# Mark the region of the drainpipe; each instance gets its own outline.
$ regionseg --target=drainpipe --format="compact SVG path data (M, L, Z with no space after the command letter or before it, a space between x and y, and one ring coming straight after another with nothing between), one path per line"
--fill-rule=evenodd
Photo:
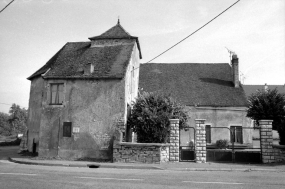
M57 153L57 157L59 157L59 152L60 144L59 146L60 138L60 118L59 116L59 121L58 134L58 140Z

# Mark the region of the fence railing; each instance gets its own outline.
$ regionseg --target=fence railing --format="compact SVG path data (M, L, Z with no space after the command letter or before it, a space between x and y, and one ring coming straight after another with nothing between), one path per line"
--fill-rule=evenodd
M216 127L206 128L207 155L207 161L216 161L239 162L248 162L261 163L261 150L259 144L255 144L253 140L253 136L259 139L259 129L250 127L234 126L229 127Z

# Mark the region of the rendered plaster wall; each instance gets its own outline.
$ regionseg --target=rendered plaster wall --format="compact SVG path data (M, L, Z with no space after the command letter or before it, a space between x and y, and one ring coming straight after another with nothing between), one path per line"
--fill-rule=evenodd
M139 64L140 66L139 59L139 51L136 45L135 44L133 51L132 56L131 56L129 65L128 65L126 74L125 79L126 84L124 85L126 86L125 91L125 96L126 102L128 105L125 112L125 121L127 120L127 116L131 115L130 114L132 103L134 102L138 95L138 91L139 71ZM127 127L126 130L126 136L125 140L129 142L133 140L132 137L132 131L131 129Z
M45 88L40 126L40 135L39 156L48 156L53 157L58 156L64 158L76 159L81 158L89 158L110 160L112 157L112 150L111 146L113 133L114 133L116 120L122 117L125 111L126 105L124 97L125 97L125 81L123 80L70 80L52 80L50 79L45 81ZM49 105L50 95L50 83L64 83L64 101L63 105ZM72 133L72 137L63 137L63 122L72 122L72 128L79 128L79 133Z
M127 103L131 105L132 102L134 101L138 94L138 90L139 72L139 52L136 45L135 44L133 51L130 61L130 64L128 65L125 79L126 83L125 93L126 97Z
M189 106L185 108L187 108L188 114L190 118L188 122L189 126L194 127L195 127L195 119L205 119L205 125L210 125L212 129L211 130L211 143L215 144L214 143L218 140L221 139L225 139L230 140L230 130L228 129L222 128L224 129L219 128L213 129L216 127L225 127L230 128L230 126L237 126L250 127L251 125L250 119L246 117L246 109L244 108L240 108L230 107L224 108L202 107L189 107ZM243 144L251 144L252 142L252 135L253 129L249 129L243 128ZM190 135L193 136L195 135Z
M28 129L27 136L27 146L29 151L32 151L33 144L33 140L36 144L37 146L37 150L38 152L39 140L39 134L41 115L42 104L42 100L44 89L44 80L40 77L36 77L31 81L30 94L29 104L28 115L27 125Z

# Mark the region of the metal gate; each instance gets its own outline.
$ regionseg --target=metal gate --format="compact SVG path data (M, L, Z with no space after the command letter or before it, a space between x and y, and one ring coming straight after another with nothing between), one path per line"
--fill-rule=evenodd
M180 140L179 143L179 161L195 161L196 156L195 151L195 135L196 131L194 127L187 127L181 130L180 129L179 136Z
M231 126L230 128L226 127L213 127L207 130L206 129L207 149L207 158L206 158L208 162L217 162L250 163L261 163L261 151L260 144L255 143L253 139L254 137L259 138L259 129L257 128L237 126ZM227 140L229 145L222 147L216 144L216 139ZM217 138L218 135L221 138ZM210 138L213 137L213 139Z

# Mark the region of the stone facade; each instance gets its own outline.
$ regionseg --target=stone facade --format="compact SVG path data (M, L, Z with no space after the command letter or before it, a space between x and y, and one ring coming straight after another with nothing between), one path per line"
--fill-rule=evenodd
M285 162L285 145L273 145L274 158L275 162Z
M148 143L135 143L121 142L117 144L116 144L113 149L113 162L134 163L155 163L168 162L169 160L169 144Z
M273 145L272 124L273 121L271 120L259 120L260 128L260 142L262 159L262 163L284 162L285 162L285 145Z
M179 162L179 139L179 119L170 119L170 130L171 128L170 135L170 142L169 157L169 161L172 162Z
M271 163L275 161L273 149L273 145L272 128L272 120L261 120L259 121L260 127L260 145L261 149L262 163Z
M45 79L42 75L32 78L31 83L28 117L28 124L27 146L29 151L33 151L33 145L36 144L36 150L41 157L57 157L73 159L88 158L103 160L112 160L112 154L111 146L114 129L114 125L117 119L122 117L124 122L127 116L127 105L131 103L136 97L138 93L138 85L139 69L133 69L139 67L139 50L134 45L130 59L126 64L125 77L118 79L114 78L100 79L63 79ZM63 84L63 103L60 105L51 105L51 84ZM63 136L63 129L65 121L71 123L71 136L67 137ZM123 122L120 129L125 130Z
M204 122L205 124L205 119L197 119L195 120L196 124L196 141L195 145L196 157L196 162L199 163L206 163L206 134L205 127Z

